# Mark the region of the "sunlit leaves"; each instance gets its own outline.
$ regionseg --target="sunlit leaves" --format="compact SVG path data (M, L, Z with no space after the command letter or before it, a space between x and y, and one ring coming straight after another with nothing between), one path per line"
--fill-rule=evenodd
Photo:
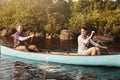
M85 27L86 27L90 30L95 30L100 33L104 34L105 33L119 34L120 32L120 0L113 1L111 0L80 0L77 2L72 2L72 0L67 0L67 2L64 0L56 0L56 2L53 2L53 0L5 0L5 1L0 3L0 28L14 28L14 27L17 23L21 23L24 27L24 29L29 29L33 31L39 31L43 30L47 32L55 33L56 32L60 32L61 29L70 29L75 32L79 32L80 28Z
M71 7L72 12L72 16L69 20L70 27L68 28L75 31L80 31L78 30L82 27L86 27L90 30L95 30L103 34L108 33L112 33L116 34L120 33L119 27L120 25L120 8L119 8L120 6L117 4L119 4L119 0L118 1L104 0L106 1L98 0L79 0L79 2L75 2Z

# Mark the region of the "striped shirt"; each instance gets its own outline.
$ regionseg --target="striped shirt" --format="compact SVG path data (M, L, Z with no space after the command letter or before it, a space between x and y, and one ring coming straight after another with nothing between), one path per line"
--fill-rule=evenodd
M25 37L25 35L21 32L16 32L14 35L14 48L18 47L19 46L27 46L27 43L25 41L21 41L20 42L19 37Z

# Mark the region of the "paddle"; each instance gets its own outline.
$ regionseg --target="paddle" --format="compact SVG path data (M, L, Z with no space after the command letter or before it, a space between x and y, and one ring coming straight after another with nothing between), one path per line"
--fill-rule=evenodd
M103 42L99 41L99 42L102 46L106 46L105 45ZM108 54L110 54L108 48L104 49L106 50Z
M30 40L30 44L31 44L33 40L33 36Z
M31 37L31 39L30 39L30 45L32 43L33 40L33 38L35 36ZM33 34L34 35L34 34Z

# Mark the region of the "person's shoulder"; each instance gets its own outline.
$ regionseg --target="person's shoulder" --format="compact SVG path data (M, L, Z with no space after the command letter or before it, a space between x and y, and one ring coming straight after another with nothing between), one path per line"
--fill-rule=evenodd
M81 39L81 35L80 36L79 34L78 39Z
M15 32L14 36L15 35L20 35L20 32Z
M79 35L78 38L81 38L81 35Z

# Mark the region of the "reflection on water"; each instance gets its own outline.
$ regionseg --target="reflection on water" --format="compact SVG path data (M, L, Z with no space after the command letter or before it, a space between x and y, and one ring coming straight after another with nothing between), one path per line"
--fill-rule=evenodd
M28 40L27 43L29 44L33 44L37 46L39 47L37 48L50 50L65 51L77 51L77 46L78 48L77 41L73 40L74 41L62 41L54 39L51 40L43 39L34 38L31 43L31 40ZM104 45L108 46L108 51L111 52L120 52L120 46L119 48L120 44L120 43L114 43L116 42L110 43L109 42ZM0 44L6 45L10 47L13 47L13 38L7 37L6 38L4 37L2 38L0 38Z
M4 60L0 60L0 80L13 80L14 78L13 74L14 74L15 69L14 68L13 61L9 60L7 61L3 59Z
M112 67L95 67L83 66L67 65L51 63L44 62L40 62L34 61L18 58L6 56L2 56L1 60L0 71L1 72L0 75L0 80L51 80L49 79L56 80L120 80L120 68Z
M53 40L43 39L34 38L31 43L31 40L28 40L27 43L29 44L33 44L37 46L38 46L38 48L42 49L55 50L63 50L72 49L76 49L77 47L77 42L75 41L62 41L54 39ZM13 47L13 38L7 37L2 37L0 40L0 44L8 46Z
M8 56L1 56L0 63L0 80L120 80L120 68L112 67L95 67L83 66L67 65L51 63L45 62L35 61L19 58ZM35 40L31 43L36 44L41 48L43 49L60 50L71 50L71 49L76 51L77 43L74 41L68 41L50 40ZM0 43L8 46L12 47L13 43L13 42L12 38L2 38L1 40L0 38Z

